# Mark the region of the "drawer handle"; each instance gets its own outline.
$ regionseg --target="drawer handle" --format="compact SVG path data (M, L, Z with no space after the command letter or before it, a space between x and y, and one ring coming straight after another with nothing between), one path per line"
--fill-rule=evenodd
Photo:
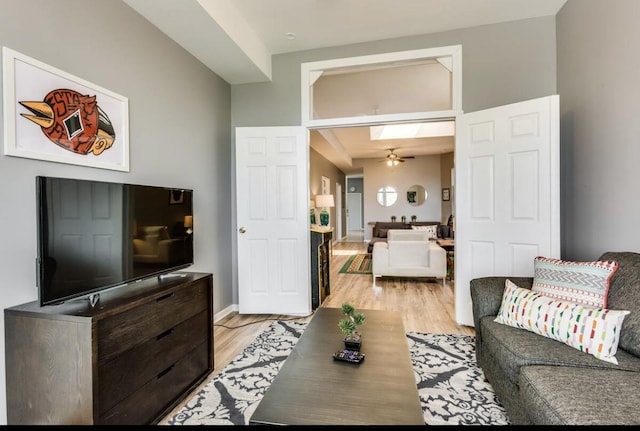
M172 328L160 334L155 338L158 340L159 340L169 335L173 332L173 328Z
M173 296L174 295L173 291L172 293L167 294L163 296L157 298L156 301L158 302L169 298Z
M172 370L175 366L175 365L176 364L172 365L163 371L161 372L157 375L157 379L161 379L161 378Z

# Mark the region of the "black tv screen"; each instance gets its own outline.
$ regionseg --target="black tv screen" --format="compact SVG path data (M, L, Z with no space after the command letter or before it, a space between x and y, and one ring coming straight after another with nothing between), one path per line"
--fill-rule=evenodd
M36 181L38 220L38 236L37 279L40 305L52 304L91 295L103 290L146 278L170 273L193 264L193 191L185 189L38 176Z

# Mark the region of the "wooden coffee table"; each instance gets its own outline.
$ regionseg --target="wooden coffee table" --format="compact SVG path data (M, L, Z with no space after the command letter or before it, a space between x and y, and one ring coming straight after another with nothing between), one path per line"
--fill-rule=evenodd
M358 328L363 335L361 352L366 354L365 360L358 365L334 360L332 354L344 347L342 334L337 325L342 316L340 308L320 307L280 370L250 419L250 425L390 425L425 425L401 314L395 311L361 310L366 316L366 322Z

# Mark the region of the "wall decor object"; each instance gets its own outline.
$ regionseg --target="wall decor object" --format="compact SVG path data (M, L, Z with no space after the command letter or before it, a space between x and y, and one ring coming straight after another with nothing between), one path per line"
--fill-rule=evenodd
M445 201L450 201L450 188L443 188L442 191L442 200Z
M169 191L169 204L172 205L183 204L184 202L184 192L178 189L174 189Z
M321 193L319 194L326 195L330 194L330 180L328 177L322 176L321 183Z
M3 64L4 155L129 172L129 119L127 98L3 46L2 54Z

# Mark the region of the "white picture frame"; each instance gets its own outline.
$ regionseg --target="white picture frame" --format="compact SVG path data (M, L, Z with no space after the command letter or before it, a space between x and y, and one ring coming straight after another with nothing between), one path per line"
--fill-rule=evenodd
M3 69L3 107L4 155L129 172L129 125L128 98L84 80L6 47L2 48Z
M328 177L322 176L321 183L321 193L322 195L326 195L330 194L330 180Z

